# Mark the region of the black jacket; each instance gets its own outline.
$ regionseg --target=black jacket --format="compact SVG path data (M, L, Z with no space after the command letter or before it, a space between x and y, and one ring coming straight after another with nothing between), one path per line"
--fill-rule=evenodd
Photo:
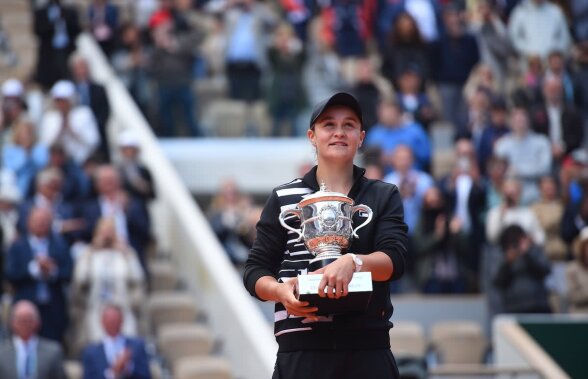
M275 303L275 334L281 351L314 350L359 350L389 348L389 337L388 332L391 326L390 319L393 309L390 299L389 282L373 282L373 293L366 311L360 314L335 315L328 322L302 323L302 318L288 317L282 303ZM256 297L255 286L257 280L264 276L273 276L280 281L305 273L309 260L314 258L306 249L303 243L295 243L296 236L281 226L278 217L282 209L297 204L303 196L319 190L315 167L302 178L275 188L266 203L257 227L257 238L253 245L245 268L244 283L249 292ZM407 227L403 219L404 215L401 197L396 186L376 180L369 180L363 176L365 170L354 166L354 185L348 195L358 204L365 204L373 210L373 220L358 232L359 238L352 242L348 251L357 254L368 254L379 250L390 256L394 266L394 271L390 280L399 279L404 271L404 264L407 247ZM287 221L293 228L300 228L300 219L292 218ZM353 217L353 225L358 226L362 221L359 211Z

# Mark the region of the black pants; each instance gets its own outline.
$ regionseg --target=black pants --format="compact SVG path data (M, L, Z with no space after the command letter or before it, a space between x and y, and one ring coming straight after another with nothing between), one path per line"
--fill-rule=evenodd
M396 362L390 349L381 349L379 350L353 351L302 351L282 353L278 353L272 379L355 379L361 378L378 379L398 379L399 375Z
M253 62L228 62L226 66L226 71L228 79L229 89L229 95L231 99L237 100L241 100L249 102L253 102L260 99L262 94L260 81L261 79L261 71L257 64Z

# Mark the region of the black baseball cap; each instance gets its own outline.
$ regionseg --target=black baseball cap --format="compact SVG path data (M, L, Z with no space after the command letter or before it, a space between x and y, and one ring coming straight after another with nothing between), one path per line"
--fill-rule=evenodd
M312 128L314 124L324 111L328 108L334 106L344 106L350 108L357 116L363 128L363 123L361 107L357 99L352 95L348 93L344 92L340 92L333 95L327 99L322 101L315 106L313 110L310 122L309 128Z

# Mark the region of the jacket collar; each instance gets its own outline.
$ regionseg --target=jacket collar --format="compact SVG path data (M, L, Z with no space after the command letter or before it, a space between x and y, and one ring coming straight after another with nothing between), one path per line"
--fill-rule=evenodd
M364 176L366 169L353 165L353 184L348 196L352 198L357 193L359 184L364 180L368 180L363 177ZM318 166L316 165L302 177L302 181L312 189L312 190L317 191L321 188L317 180L316 173Z

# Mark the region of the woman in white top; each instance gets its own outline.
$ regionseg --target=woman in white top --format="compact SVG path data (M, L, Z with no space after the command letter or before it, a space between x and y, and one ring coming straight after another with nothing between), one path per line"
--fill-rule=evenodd
M74 289L76 298L80 299L81 307L79 338L91 341L97 341L104 337L100 319L102 308L105 304L116 302L124 312L123 335L137 335L137 327L136 312L144 296L144 275L135 251L117 237L114 220L110 218L101 218L97 224L92 242L88 249L81 255L76 263L74 273Z

